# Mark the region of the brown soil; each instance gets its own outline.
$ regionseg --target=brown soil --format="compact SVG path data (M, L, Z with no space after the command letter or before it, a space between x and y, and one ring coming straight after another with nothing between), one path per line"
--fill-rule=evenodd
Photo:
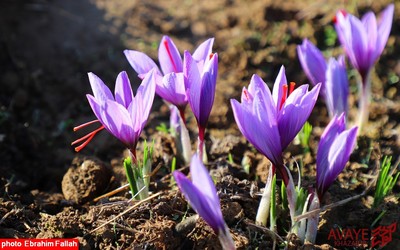
M91 92L86 73L94 72L113 88L116 75L123 70L127 71L134 86L138 86L139 80L122 53L125 48L140 50L157 59L158 42L164 34L171 36L182 53L184 48L191 51L201 42L210 37L216 37L214 51L219 53L219 76L215 101L207 131L208 166L216 180L224 216L238 249L271 249L274 241L265 229L253 224L259 200L258 192L263 188L268 161L251 147L237 129L229 103L230 98L239 98L242 87L248 85L252 74L257 73L271 86L282 64L286 66L288 80L301 84L308 82L298 62L295 46L307 37L328 54L339 54L341 50L337 43L328 40L332 30L332 17L339 8L359 15L371 9L376 13L391 1L360 1L355 5L350 1L276 1L264 0L162 1L88 0L74 1L52 0L2 0L0 7L0 238L78 238L83 249L220 249L218 238L202 220L191 217L194 213L177 189L170 186L170 164L176 148L169 135L155 131L157 126L168 121L168 109L157 96L143 138L155 141L154 167L161 165L160 171L152 177L151 192L160 194L143 204L130 203L127 190L94 203L94 198L126 183L121 166L124 153L123 145L103 131L80 153L75 153L70 143L84 133L73 133L72 128L94 118L84 94ZM400 2L396 2L395 16L390 39L373 75L373 99L367 135L361 137L347 167L326 195L323 205L330 204L363 192L376 174L377 163L386 155L392 155L395 162L400 153L400 99L399 90L400 60ZM373 189L361 198L323 212L321 216L316 245L302 244L294 237L287 238L290 249L331 249L336 245L327 239L331 228L369 228L382 211L387 211L374 227L400 222L400 211L398 203L399 182L394 186L394 193L378 208L371 208ZM303 160L303 187L313 186L315 179L315 155L320 135L328 122L324 101L319 101L309 120L314 127L310 142L311 152L305 155L300 145L291 145L284 157L289 162ZM386 249L400 249L400 223ZM352 87L350 102L350 121L356 116L357 91ZM251 166L249 175L239 166L245 156ZM197 131L188 109L191 135L195 141ZM287 221L282 213L279 231L284 238ZM178 161L178 168L187 174L188 168ZM112 222L102 227L97 227L114 218ZM234 163L227 161L230 153ZM139 156L143 145L139 145Z

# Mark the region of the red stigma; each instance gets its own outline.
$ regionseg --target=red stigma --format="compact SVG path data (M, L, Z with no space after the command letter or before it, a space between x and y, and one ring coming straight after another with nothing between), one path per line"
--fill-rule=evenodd
M209 58L209 60L211 60L214 54L215 53L210 53Z
M168 55L173 66L174 72L176 73L178 72L174 61L170 50L169 45L167 40L163 40L165 41L163 43L166 49Z
M293 92L296 84L295 82L290 82L290 84L288 96Z
M279 109L281 109L287 98L294 90L295 84L294 82L290 82L290 87L286 84L282 86L283 90L282 91L282 95L280 104Z
M287 98L288 86L287 84L286 84L282 86L283 90L280 104L279 109L281 109L283 105Z
M332 22L333 20L334 25L335 24L337 23L337 14L338 14L341 13L345 18L347 14L347 12L346 11L342 9L343 10L339 10L338 13L334 16Z
M84 148L94 137L95 135L103 129L105 129L104 128L103 124L102 126L93 131L86 135L72 142L71 145L74 145L84 141L82 144L76 147L75 146L75 151L78 152ZM100 122L98 120L95 120L88 122L81 125L73 128L74 131L76 131L83 128L96 122Z
M247 101L248 100L250 99L249 94L246 88L245 90L244 88L243 93L245 97Z

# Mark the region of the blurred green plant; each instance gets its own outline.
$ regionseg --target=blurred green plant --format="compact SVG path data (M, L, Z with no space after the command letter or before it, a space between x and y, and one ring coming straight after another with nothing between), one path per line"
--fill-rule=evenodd
M151 160L153 155L154 141L150 147L145 140L144 144L143 157L142 161L138 160L137 165L133 165L131 157L125 158L123 163L132 196L133 199L140 200L147 198L149 193L148 187L149 188L151 168L152 164Z
M312 130L312 125L308 122L306 122L303 127L298 134L298 138L303 148L305 153L308 152L310 152L310 148L309 143L310 137Z
M174 157L172 158L171 167L171 173L173 173L176 169L176 157ZM175 185L175 183L176 183L174 178L171 174L170 183L171 186Z
M374 200L373 207L377 207L382 203L384 198L391 192L400 174L397 170L397 166L394 166L394 168L391 168L391 161L392 157L389 157L385 156L381 165L381 166L377 180L374 197Z
M169 132L170 134L170 130L167 126L166 123L162 123L156 127L156 130L160 132L168 134Z
M270 212L270 230L274 232L278 231L277 230L276 225L277 218L276 211L276 202L277 204L276 197L276 175L274 175L272 180L271 189L271 193Z
M324 28L324 38L325 36L324 42L327 47L331 47L335 45L337 38L337 34L334 28L330 25L326 25Z
M246 155L244 155L241 162L241 165L246 173L248 174L250 173L251 163L251 159Z

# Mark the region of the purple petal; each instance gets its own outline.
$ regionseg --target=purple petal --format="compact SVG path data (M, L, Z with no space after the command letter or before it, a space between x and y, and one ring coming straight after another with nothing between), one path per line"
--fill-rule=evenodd
M335 26L337 30L341 43L353 66L359 71L362 76L366 75L372 65L371 64L369 59L368 46L368 39L367 32L362 22L358 19L352 15L348 14L345 16L339 12L336 17L337 17L337 21Z
M178 171L174 171L173 174L176 182L179 188L189 202L192 207L211 227L215 233L218 233L218 230L224 227L224 221L220 210L219 203L217 204L212 203L208 198L208 197L203 194L202 190L193 185L193 183L189 180L183 174ZM216 213L216 209L218 212Z
M283 149L287 147L297 134L304 125L307 120L313 109L319 94L321 83L318 83L311 91L307 92L308 85L303 85L298 88L291 93L287 99L279 112L278 117L278 122L279 132L281 136L281 143Z
M201 127L205 128L214 102L215 93L216 85L216 80L218 72L218 55L214 54L210 61L205 66L202 78L201 91L199 92L192 92L190 89L191 95L195 94L200 95L200 101L198 105L199 110L197 118L199 123Z
M198 121L200 114L200 102L202 87L202 80L196 63L189 52L185 50L184 55L184 59L185 63L184 70L184 76L185 86L187 90L188 100L191 107L192 111Z
M124 53L128 61L132 67L137 73L141 78L143 78L145 74L146 74L154 68L158 68L156 64L150 57L143 53L138 51L132 50L124 50Z
M129 106L132 101L133 97L132 87L131 86L130 81L126 72L124 71L118 75L116 82L115 91L115 100L126 108Z
M165 100L173 104L178 107L184 107L186 106L188 101L187 99L185 87L184 82L184 77L183 73L177 73L171 72L173 73L166 74L163 78L162 85L157 87L157 94Z
M362 20L361 20L365 29L368 40L367 41L367 50L365 51L366 55L366 58L368 58L368 64L372 66L375 62L381 53L377 54L376 53L376 47L378 39L377 26L377 24L375 16L372 12L368 12L363 16Z
M164 75L172 72L179 73L177 72L182 72L182 59L180 54L176 46L173 42L168 36L164 36L161 41L158 53L159 62Z
M114 101L107 101L102 111L102 120L104 121L104 125L107 130L125 144L129 148L135 147L138 139L132 127L133 122L132 121L130 115L125 107L118 103Z
M100 122L101 123L106 127L105 122L102 118L102 104L103 106L105 102L100 104L97 99L93 96L89 94L86 95L86 96L88 100L89 104L91 107L93 112L97 118Z
M271 118L271 124L262 124L258 117L245 108L237 100L231 99L231 103L235 120L238 127L241 132L246 138L256 149L267 157L275 166L283 165L282 153L282 149L280 141L278 128ZM263 119L268 120L268 114L272 114L272 112L266 113Z
M380 54L381 54L387 42L390 32L392 25L393 18L394 12L394 6L395 5L391 4L383 10L380 16L378 28L378 41L376 45L376 52L378 58Z
M100 78L93 73L89 72L88 74L89 80L94 96L98 101L99 104L101 105L108 100L114 100L114 98L111 91L110 90L104 83Z
M306 38L301 45L297 46L297 50L299 59L303 69L311 83L314 85L321 82L324 86L325 80L326 62L320 50L316 47L310 42ZM321 91L324 93L324 90Z
M279 110L282 97L283 85L287 85L287 81L285 73L285 67L283 66L281 66L280 70L274 84L272 94L273 98L277 111Z
M194 60L199 61L207 61L209 58L212 52L213 42L214 44L214 38L210 38L198 46L193 55Z
M255 74L254 74L251 79L250 83L248 87L248 92L253 96L255 95L256 91L261 91L262 95L267 102L268 100L268 103L275 106L273 103L273 101L271 93L267 85L262 79L261 77Z
M203 195L207 197L210 202L219 210L220 207L219 198L217 195L217 191L215 187L214 183L208 171L202 162L197 154L194 154L191 160L190 168L190 172L192 177L192 181L194 186L201 190Z
M332 118L336 114L347 113L348 107L348 102L349 86L346 69L344 65L344 59L342 56L337 62L334 58L330 58L328 63L328 67L326 72L325 97L327 104L329 113Z
M140 112L142 117L141 124L145 124L147 121L151 108L153 104L155 93L156 85L155 80L156 82L156 75L158 75L156 71L152 70L146 75L138 89L136 95L137 97L139 93L143 99L140 103L141 105L141 109L139 109L139 113ZM137 105L138 104L138 100L136 100ZM142 129L143 127L145 125L142 125Z

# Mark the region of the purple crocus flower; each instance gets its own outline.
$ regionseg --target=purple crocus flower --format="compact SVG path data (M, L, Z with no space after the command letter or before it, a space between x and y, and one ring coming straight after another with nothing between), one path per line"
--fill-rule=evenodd
M220 203L214 183L210 175L197 154L194 154L192 158L190 166L190 170L192 181L191 181L184 175L178 171L173 172L174 177L179 188L192 207L214 231L218 235L221 240L221 243L224 247L224 249L235 249L234 244L230 235L229 230L225 223L220 207Z
M320 89L321 83L317 84L311 91L308 91L308 85L302 85L294 90L294 82L288 88L284 67L282 66L274 84L272 95L264 81L257 75L253 75L250 83L248 89L244 88L242 92L241 103L236 100L231 100L234 116L239 129L242 133L254 146L259 151L267 157L278 170L286 186L289 181L289 177L284 165L282 154L283 150L287 147L301 129L308 118L316 102Z
M392 24L394 9L394 5L392 4L385 8L381 14L379 22L377 22L375 15L371 12L366 13L361 20L352 15L347 13L344 11L338 11L335 18L335 25L338 37L342 45L352 64L359 72L363 79L367 77L368 73L381 54L387 42L390 32Z
M316 165L317 177L316 181L317 185L317 191L319 199L321 200L324 194L344 168L355 146L358 128L355 126L348 130L346 130L345 115L341 113L340 117L335 115L322 134L318 148L317 154Z
M200 157L202 157L201 153L203 148L204 136L205 130L208 120L214 101L216 82L218 71L218 56L216 53L211 55L205 62L199 64L197 60L195 60L195 54L193 57L188 51L184 51L184 75L185 85L187 90L189 103L197 122L199 131L199 151Z
M343 56L339 57L337 61L333 58L328 59L328 65L326 62L321 51L309 41L305 39L302 44L297 47L298 56L303 69L311 83L315 85L320 82L321 84L321 94L325 99L330 117L332 117L336 114L347 113L348 93L348 82L345 62Z
M98 120L93 121L74 128L76 130L98 121L103 125L89 134L73 142L72 145L85 141L81 145L75 148L78 151L85 147L94 136L98 132L104 128L117 138L131 151L134 158L136 158L136 146L140 135L146 123L152 106L155 93L155 87L154 70L145 76L137 91L136 96L134 96L130 82L126 72L122 71L118 76L116 80L115 94L115 98L109 89L99 77L92 73L88 73L93 95L88 94L87 97L91 107Z
M364 123L368 121L371 86L370 73L371 69L381 54L385 46L389 36L392 24L394 9L394 5L391 4L381 12L379 23L377 21L375 15L371 12L366 13L361 20L344 11L340 11L336 14L335 21L335 25L338 37L344 49L352 64L358 71L361 77L361 81L359 83L359 113L358 124L361 131Z
M178 49L172 40L167 36L163 36L159 46L158 55L161 71L158 68L155 62L148 56L142 52L131 50L125 50L124 53L129 62L133 68L138 74L141 79L153 68L157 68L155 76L156 80L156 93L162 98L178 107L180 114L185 121L184 110L188 102L188 99L184 82L183 73L183 61ZM214 40L214 38L210 38L201 44L195 51L193 56L198 64L203 65L211 53Z

